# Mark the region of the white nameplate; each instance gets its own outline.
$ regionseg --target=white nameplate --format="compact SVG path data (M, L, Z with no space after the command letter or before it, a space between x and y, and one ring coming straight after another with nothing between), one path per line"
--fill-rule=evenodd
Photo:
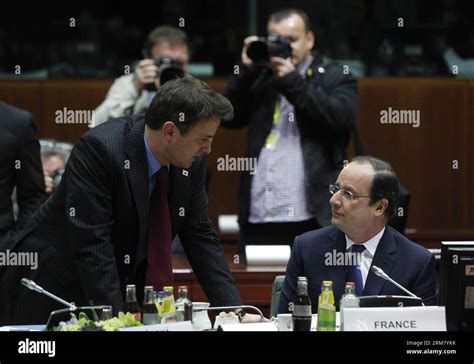
M291 253L291 249L289 245L248 245L245 247L247 266L262 265L279 265L286 266L290 257Z
M119 329L119 331L193 331L193 327L190 321L183 321L181 322L161 324L147 325L130 327L126 328Z
M424 307L385 307L363 308L344 308L343 313L344 331L446 331L445 307L428 306Z
M222 233L239 233L238 215L219 215L218 218L218 223L219 231Z
M219 325L218 330L227 331L249 331L247 332L254 331L278 331L276 324L273 322L266 322L264 323L254 323L232 324L227 324Z

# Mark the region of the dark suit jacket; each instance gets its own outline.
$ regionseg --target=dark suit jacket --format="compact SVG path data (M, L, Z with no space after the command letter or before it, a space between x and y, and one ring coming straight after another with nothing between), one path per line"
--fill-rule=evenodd
M80 305L88 304L92 300L94 304L111 304L116 312L122 307L125 284L136 284L139 293L143 290L146 263L149 198L149 185L144 140L144 119L142 115L111 120L89 131L80 138L73 149L60 185L57 190L32 218L15 247L15 251L37 251L40 255L40 265L38 270L7 268L3 278L3 286L7 286L11 304L6 303L12 322L45 322L51 309L58 307L53 301L34 292L29 292L20 287L19 279L23 276L31 277L40 285L67 300ZM237 288L225 261L223 250L211 226L207 210L207 197L204 186L205 176L205 158L198 158L187 172L171 165L169 200L173 236L179 235L191 265L211 303L215 305L237 305L241 303Z
M0 251L5 250L11 246L14 238L24 225L28 219L46 198L43 174L40 157L40 149L36 134L36 128L31 114L27 112L0 101ZM11 196L15 186L19 212L17 220L15 221Z
M304 79L296 72L292 72L280 79L269 78L265 79L259 70L246 71L244 67L240 67L240 73L232 79L225 93L234 106L234 120L227 122L223 122L222 126L230 128L240 128L248 126L248 143L246 157L258 158L267 137L272 128L273 115L277 98L280 93L294 106L297 124L300 132L306 178L307 182L306 197L310 208L320 226L330 225L331 215L328 185L335 182L346 158L346 148L355 125L357 105L357 87L354 78L344 73L342 66L324 59L319 53L315 53L313 61L309 67L311 71ZM252 176L248 173L242 173L239 197L239 222L242 227L248 222Z
M308 291L312 304L313 312L317 312L318 300L323 280L332 280L335 300L337 307L345 287L346 266L325 266L325 254L334 252L346 252L346 241L344 233L333 226L323 228L309 232L297 237L295 241L283 284L279 307L279 313L288 312L288 303L293 301L296 288L297 276L304 276L308 277ZM380 241L373 259L372 263L386 272L390 277L416 295L422 298L425 305L436 304L437 291L436 286L435 260L433 255L426 249L409 240L389 226L387 226ZM406 295L403 291L369 271L362 296L377 295Z

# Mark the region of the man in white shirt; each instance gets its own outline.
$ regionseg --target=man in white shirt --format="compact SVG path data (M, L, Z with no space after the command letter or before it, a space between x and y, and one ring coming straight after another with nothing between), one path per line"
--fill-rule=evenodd
M378 266L396 281L422 299L425 304L436 304L437 289L436 288L435 257L426 249L411 241L386 224L395 211L399 188L395 173L389 163L372 157L364 156L356 158L342 170L334 185L329 185L329 190L332 195L330 201L332 212L331 226L309 232L296 237L283 284L279 308L279 312L288 312L295 293L298 275L307 277L310 298L313 303L313 312L317 312L317 299L320 293L323 280L332 280L336 306L344 292L345 281L355 282L357 292L359 296L376 295L406 295L399 288L377 276L369 270L372 265Z

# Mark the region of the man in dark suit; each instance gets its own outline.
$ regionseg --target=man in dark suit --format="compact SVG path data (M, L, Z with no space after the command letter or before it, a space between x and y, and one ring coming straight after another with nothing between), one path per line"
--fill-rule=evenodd
M125 286L129 284L137 284L137 293L142 293L144 285L153 285L157 291L172 283L171 258L171 237L179 234L191 265L212 305L240 305L241 301L236 285L228 269L222 248L212 228L208 216L205 186L205 155L210 153L212 141L221 119L232 118L233 110L229 101L209 88L205 83L191 77L170 81L160 88L145 116L141 115L114 119L89 131L79 139L72 152L60 185L57 190L32 218L14 248L15 252L26 251L39 253L39 268L34 272L29 267L6 270L2 284L4 302L0 310L10 322L45 323L51 310L62 307L49 298L21 287L20 282L21 277L29 277L44 288L77 305L93 304L111 304L115 312L122 310Z
M271 13L267 26L268 33L286 38L291 54L280 54L273 56L263 64L259 61L255 63L246 52L259 39L255 36L246 37L242 53L242 64L231 81L225 93L234 106L235 116L233 120L223 123L224 127L235 128L249 127L246 157L258 159L257 173L242 172L239 196L239 219L241 244L292 244L295 236L330 223L331 216L327 184L333 183L343 166L351 133L354 128L357 105L357 89L355 80L342 66L325 58L317 51L312 51L315 40L307 14L297 9L285 9ZM278 49L284 48L280 42Z
M346 281L355 281L358 295L406 295L403 291L371 272L370 267L374 265L382 269L393 279L416 295L422 298L425 304L435 304L437 292L434 256L429 251L406 238L388 225L387 221L394 212L399 189L395 173L389 164L376 158L363 156L356 158L342 170L335 184L330 186L330 190L333 195L330 200L332 211L332 226L309 232L297 237L295 241L283 284L279 307L279 312L288 312L294 298L298 276L306 276L309 282L308 291L312 304L313 312L317 312L318 300L323 280L332 280L335 300L337 307L343 294Z
M40 149L36 134L36 128L31 114L27 112L0 101L0 252L5 251L13 244L14 238L25 224L28 219L45 199L46 195L40 157ZM19 208L17 220L15 219L12 198L12 192L16 186L16 199Z

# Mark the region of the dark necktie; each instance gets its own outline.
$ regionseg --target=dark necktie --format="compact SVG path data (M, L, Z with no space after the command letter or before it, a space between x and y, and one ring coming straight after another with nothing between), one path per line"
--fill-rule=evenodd
M353 265L347 266L346 277L346 282L355 282L355 292L357 296L361 296L363 292L363 280L361 272L359 263L362 256L363 251L366 249L364 245L360 244L352 244L352 253L357 253L353 257Z
M172 240L171 223L170 214L167 197L168 187L168 168L164 166L156 174L156 182L150 198L149 220L148 233L148 248L146 278L146 285L152 285L156 290L160 291L166 286L172 285L173 281L172 264L172 250L171 246Z

